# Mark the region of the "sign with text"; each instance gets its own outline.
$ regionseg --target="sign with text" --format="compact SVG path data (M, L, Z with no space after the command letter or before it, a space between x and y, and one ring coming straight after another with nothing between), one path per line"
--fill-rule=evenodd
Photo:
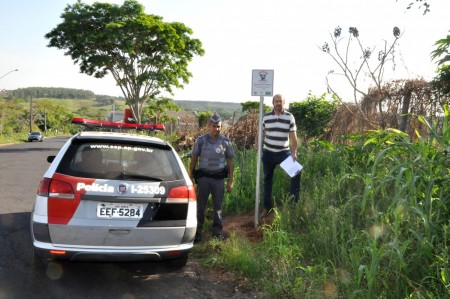
M273 89L274 71L272 70L252 70L252 86L251 95L254 96L272 96L273 94Z

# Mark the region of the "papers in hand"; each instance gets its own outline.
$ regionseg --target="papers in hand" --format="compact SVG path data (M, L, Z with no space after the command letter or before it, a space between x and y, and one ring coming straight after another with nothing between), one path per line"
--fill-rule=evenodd
M302 170L303 166L296 161L293 160L292 156L290 156L286 158L280 165L286 172L290 177L294 177L296 175Z

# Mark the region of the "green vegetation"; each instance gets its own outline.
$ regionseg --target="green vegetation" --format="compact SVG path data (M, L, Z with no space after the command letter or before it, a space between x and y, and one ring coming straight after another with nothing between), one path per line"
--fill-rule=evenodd
M259 111L260 105L260 101L249 101L241 103L242 107L242 111L249 111L247 112L255 111ZM263 105L263 113L267 113L271 111L272 111L272 106L268 106L264 104Z
M338 105L338 100L328 100L326 92L319 97L317 97L309 93L305 101L295 102L290 105L289 110L294 116L298 127L298 136L304 136L306 141L311 138L316 138L322 135L330 122L334 113L336 112Z
M109 115L113 108L118 112L124 112L126 105L124 98L117 98L100 95L95 95L91 98L84 98L90 91L61 88L37 88L33 87L7 91L7 96L3 100L0 96L0 144L27 141L27 135L30 130L30 110L32 131L42 131L45 136L66 135L76 132L78 128L70 123L71 117L80 117L92 119L103 120ZM204 113L209 115L217 111L224 118L236 115L240 116L242 107L239 103L208 102L196 101L176 101L169 103L165 102L166 108L175 111L194 111L198 114ZM152 106L152 115L159 115L156 122L163 122L167 120L161 110ZM81 98L64 98L67 94L75 95ZM148 121L155 121L155 117L148 117ZM54 98L42 95L47 94L52 94ZM22 97L16 97L12 94L24 95ZM47 124L47 130L44 129Z
M438 118L414 117L422 126L421 135L417 130L414 142L408 134L395 129L375 130L359 135L346 135L346 145L315 140L303 143L299 149L299 160L304 167L300 202L293 206L287 201L289 180L284 172L277 168L273 194L276 205L273 222L263 223L256 231L264 237L257 243L235 232L224 242L209 240L195 247L194 254L204 259L205 265L223 267L245 277L269 297L288 298L446 298L450 296L449 276L450 184L448 148L450 144L449 113L447 106L443 106L443 115ZM46 114L49 134L70 132L69 116L77 115L84 117L95 111L109 110L111 103L94 100L76 100L37 98L32 101L33 129L40 129L43 123L42 115ZM255 151L238 148L235 166L235 189L225 195L224 214L228 215L254 212L255 186L257 156ZM25 141L29 123L30 102L26 99L0 100L1 130L0 143L14 142L13 135L20 141ZM175 134L168 136L159 135L175 145L181 137ZM317 112L321 111L320 105L316 107L314 97L310 108ZM224 110L230 108L231 103L223 103ZM114 105L124 107L123 102L117 101ZM190 158L186 154L183 159L187 164Z
M95 96L92 91L76 89L68 88L42 87L29 87L27 88L20 88L15 90L7 91L7 96L9 99L16 98L27 98L31 97L36 98L43 98L66 99L83 99L94 98Z
M43 98L33 98L29 97L24 99L0 100L0 135L3 140L14 140L19 141L23 140L22 135L26 134L30 131L40 131L44 132L46 136L57 135L66 135L78 131L78 129L71 122L72 117L81 117L104 120L111 108L111 105L104 105L104 100L88 99L65 99ZM123 101L116 104L117 109L124 109Z
M444 65L450 62L450 54L449 50L450 44L450 35L447 35L446 37L439 40L435 43L436 48L432 53L432 58L436 60L440 59L437 61L438 65Z
M353 145L347 146L313 142L300 147L300 161L304 166L302 180L301 201L292 207L286 199L289 188L287 174L278 172L274 184L274 197L278 203L273 222L259 227L264 236L261 242L253 243L234 232L225 243L212 240L197 246L194 254L205 258L205 264L219 266L232 270L248 278L270 298L448 298L450 294L450 253L449 249L450 217L450 177L447 150L450 141L448 123L448 109L442 130L420 118L429 129L429 138L420 137L413 143L406 134L394 129L374 131L358 136L353 136ZM251 151L236 158L235 190L225 195L224 214L230 214L254 211L256 153Z
M222 117L232 117L234 113L238 113L238 115L241 115L242 107L240 103L236 102L226 102L204 101L174 101L176 105L180 107L182 111L199 112L216 112Z
M18 133L16 134L6 134L0 135L0 145L5 144L10 144L14 143L23 142L27 141L28 135L28 133Z
M341 107L326 101L324 95L317 97L310 95L305 102L294 103L291 108L305 141L320 136L328 126L335 130L334 140L344 140L346 144L332 144L323 140L304 142L299 149L299 161L304 165L300 203L293 205L288 202L289 179L280 169L276 170L273 193L276 205L273 221L258 228L263 237L260 242L253 242L235 232L224 242L210 240L195 247L194 254L203 258L206 265L224 267L246 277L269 298L450 298L450 157L449 111L445 105L436 105L446 101L450 91L449 49L450 35L437 41L431 56L438 64L437 75L431 86L418 80L385 82L382 77L384 67L394 53L394 47L401 34L399 28L393 27L394 40L377 57L370 49L361 45L357 28L350 26L348 43L340 50L342 28L336 27L329 44L325 43L321 50L331 57L348 80L354 91L354 107L341 98ZM204 55L200 40L190 38L192 31L182 23L164 23L161 17L145 14L142 5L132 0L126 0L122 6L104 3L68 5L62 16L63 22L45 36L50 39L49 46L65 50L80 66L81 72L101 78L110 70L122 90L133 90L124 94L126 101L105 96L95 99L90 91L36 88L9 91L6 100L0 100L0 144L26 140L26 131L47 128L47 134L67 134L77 129L68 121L74 116L102 119L114 103L117 112L130 104L139 123L144 101L156 101L161 90L171 93L173 87L182 87L191 76L186 67L194 55ZM235 165L235 189L225 195L224 214L239 214L254 210L257 156L254 150L237 150ZM223 117L239 112L259 109L258 102L232 103L177 101L181 110L197 112L200 121L212 112L217 112ZM171 106L170 99L162 99L162 105L148 105L147 118L158 115ZM358 66L353 74L347 60L351 40L356 42ZM363 74L370 74L374 85L367 93L358 87ZM427 14L430 1L416 0L409 3L408 10L415 4ZM161 137L175 144L181 136L175 135ZM375 64L366 71L361 72L371 58ZM153 44L158 44L161 55L154 56ZM333 123L328 122L337 107L338 112ZM141 94L142 86L151 86L147 93ZM186 154L183 159L187 166L190 158ZM339 73L330 70L328 78ZM88 30L80 31L80 22ZM327 81L329 90L334 92L331 83ZM156 66L162 67L154 72L150 69Z
M140 124L145 105L153 107L170 99L160 97L165 93L172 95L173 88L183 88L192 75L188 70L188 64L195 55L203 56L204 52L200 40L191 38L192 30L180 22L164 22L162 17L145 13L145 7L134 0L125 0L122 5L96 2L91 5L86 4L79 1L72 5L67 5L61 16L62 22L44 36L49 40L48 46L63 50L65 55L70 55L73 61L80 65L80 72L97 78L101 78L110 73L120 88L136 122ZM163 104L158 109L167 105Z

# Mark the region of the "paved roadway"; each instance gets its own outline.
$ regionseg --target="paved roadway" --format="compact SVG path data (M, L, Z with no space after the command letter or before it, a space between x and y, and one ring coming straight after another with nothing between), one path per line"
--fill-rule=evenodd
M186 267L177 270L169 269L163 265L146 263L71 263L67 262L51 263L46 271L36 272L32 264L32 247L29 224L31 211L39 181L50 164L46 161L47 155L55 155L68 138L48 138L43 142L24 143L0 146L0 299L5 298L119 298L127 299L144 298L256 298L256 294L216 271L210 271L202 267L200 263L191 257Z

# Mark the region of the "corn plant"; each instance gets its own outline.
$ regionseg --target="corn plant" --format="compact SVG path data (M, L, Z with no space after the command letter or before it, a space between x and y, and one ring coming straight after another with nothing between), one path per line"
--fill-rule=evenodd
M244 273L270 297L285 298L450 298L450 232L450 174L447 162L448 134L448 112L446 109L443 129L438 129L436 124L430 127L430 138L426 139L418 135L418 140L413 142L406 134L394 129L367 132L354 141L352 146L331 145L320 142L301 145L299 161L304 167L302 178L300 202L292 206L288 201L289 179L282 173L277 173L274 182L274 197L277 201L273 224L262 227L264 238L261 243L251 244L235 238L220 246L219 258L211 259L222 266L228 265L235 270L241 267L240 273ZM251 211L254 207L256 152L249 152L236 167L236 173L244 175L243 183L238 183L236 174L235 190L227 195L226 204L228 211ZM259 271L250 271L253 266Z

